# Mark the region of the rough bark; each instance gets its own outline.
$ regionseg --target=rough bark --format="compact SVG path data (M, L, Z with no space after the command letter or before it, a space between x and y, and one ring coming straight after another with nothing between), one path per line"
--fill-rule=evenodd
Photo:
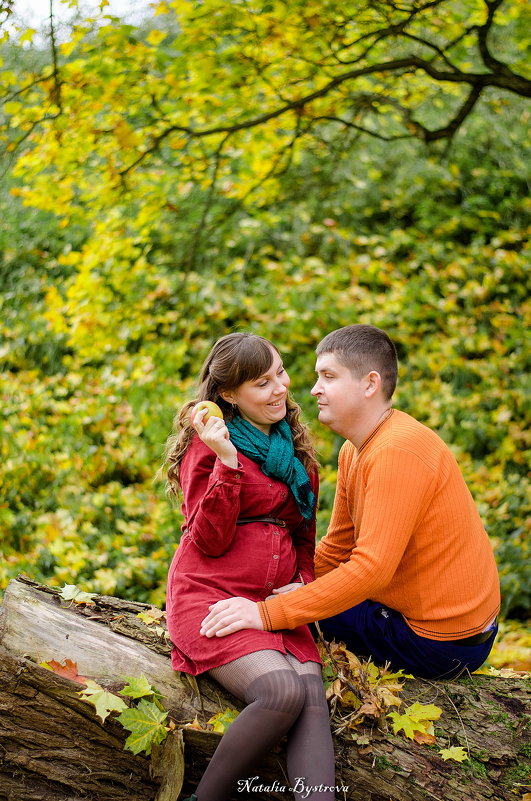
M39 666L40 661L72 659L81 673L112 689L120 686L124 675L144 675L164 696L164 704L179 725L196 718L204 726L212 715L228 707L241 708L241 704L208 679L198 679L199 696L193 683L170 669L168 638L136 618L146 605L96 595L94 605L77 607L61 600L57 591L22 578L8 586L0 613L0 801L176 801L175 786L182 784L178 776L170 776L180 757L181 734L170 735L153 757L135 756L123 748L127 733L111 716L102 724L93 707L79 698L80 685ZM407 699L436 704L444 710L437 729L437 747L421 745L385 730L385 722L374 721L356 731L367 736L370 744L361 747L347 735L336 735L337 784L350 788L336 797L356 801L514 801L522 795L529 780L529 702L531 695L529 683L519 678L471 677L449 682L407 681L402 695ZM192 792L221 735L184 727L184 796ZM282 745L255 772L268 790L234 793L234 799L284 800L290 797ZM472 757L464 763L446 762L438 755L439 748L462 744Z

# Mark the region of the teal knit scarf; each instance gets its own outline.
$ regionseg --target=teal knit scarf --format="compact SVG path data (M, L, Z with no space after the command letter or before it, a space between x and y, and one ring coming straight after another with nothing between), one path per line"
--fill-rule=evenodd
M312 490L307 472L302 463L294 454L294 449L292 433L289 425L285 419L272 426L268 436L255 426L238 416L227 424L231 439L237 449L246 456L259 464L265 475L281 480L288 485L294 496L300 512L305 519L310 519L314 513L315 501L315 496Z

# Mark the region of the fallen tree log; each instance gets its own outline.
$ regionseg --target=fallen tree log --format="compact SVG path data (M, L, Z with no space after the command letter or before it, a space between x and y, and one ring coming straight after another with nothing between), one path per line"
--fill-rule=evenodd
M8 585L0 612L0 801L176 801L181 785L183 796L191 793L222 735L207 730L210 717L228 707L240 709L241 704L204 676L196 683L170 669L170 646L163 623L148 625L137 616L149 606L105 596L95 596L91 605L64 602L57 591L21 577ZM405 702L435 703L444 710L437 724L438 746L424 746L389 731L383 721L368 722L356 729L359 738L355 742L349 731L335 736L337 773L338 798L361 801L517 801L530 787L529 682L517 677L503 678L475 675L449 682L408 681L402 692ZM67 660L77 663L78 672L113 691L123 686L123 676L144 676L163 696L163 703L178 726L150 758L123 750L127 733L112 715L102 724L93 707L79 698L80 684L42 667L38 663ZM237 801L287 799L291 797L282 746L255 771L258 778L233 796ZM442 760L440 747L463 746L470 756L462 763ZM195 719L203 729L180 728Z

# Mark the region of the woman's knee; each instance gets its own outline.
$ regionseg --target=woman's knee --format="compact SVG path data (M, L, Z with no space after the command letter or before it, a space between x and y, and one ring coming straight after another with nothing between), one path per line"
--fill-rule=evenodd
M306 690L304 684L299 675L294 670L281 670L270 672L259 677L250 684L245 694L246 703L256 703L267 709L283 712L296 716L300 713L305 702L306 696Z

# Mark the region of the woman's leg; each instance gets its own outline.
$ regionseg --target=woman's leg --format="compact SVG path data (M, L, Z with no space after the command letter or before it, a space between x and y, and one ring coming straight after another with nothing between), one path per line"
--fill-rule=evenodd
M295 799L305 798L314 801L333 801L334 791L323 789L334 785L334 755L320 665L314 662L300 663L292 656L269 650L252 653L209 671L210 675L234 695L248 703L225 733L196 791L198 801L225 801L230 795L238 779L248 776L251 768L288 732L288 771L295 790Z
M237 780L248 776L251 769L281 738L290 728L298 717L305 702L305 690L303 681L292 668L283 654L275 651L265 650L247 655L210 671L210 675L234 695L246 701L248 705L243 709L224 734L195 792L198 801L226 801L234 790Z
M323 683L321 666L314 662L301 663L289 653L287 659L299 676L305 687L306 700L303 709L288 734L287 757L288 774L295 791L294 795L296 799L320 799L332 801L335 797L334 790L325 790L326 787L333 788L335 784L335 763L332 737L330 729L328 706ZM315 789L308 794L308 788L315 788L322 786L322 790Z

